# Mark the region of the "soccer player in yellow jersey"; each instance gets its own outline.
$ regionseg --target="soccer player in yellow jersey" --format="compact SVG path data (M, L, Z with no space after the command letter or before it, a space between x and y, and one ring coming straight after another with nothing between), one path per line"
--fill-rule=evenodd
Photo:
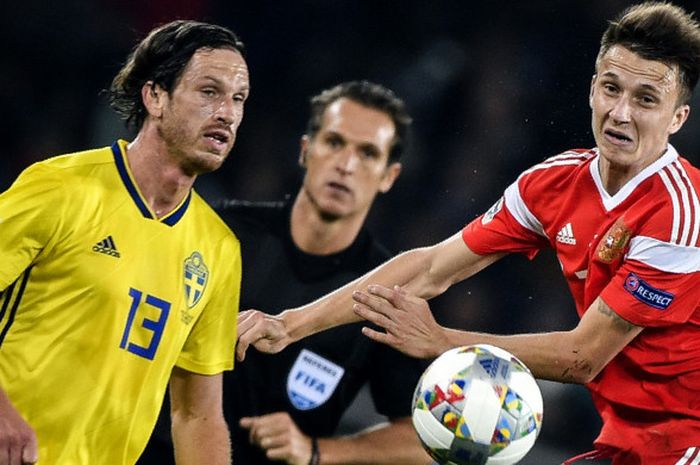
M242 54L243 46L234 33L216 25L178 20L155 29L136 47L110 88L111 105L139 131L133 142L118 141L109 147L52 158L29 167L0 198L0 465L31 463L46 465L125 465L135 463L152 429L169 381L170 385L175 451L178 464L230 464L229 434L221 412L221 372L232 368L240 277L240 257L238 239L191 188L197 175L218 169L232 148L249 89L248 70Z

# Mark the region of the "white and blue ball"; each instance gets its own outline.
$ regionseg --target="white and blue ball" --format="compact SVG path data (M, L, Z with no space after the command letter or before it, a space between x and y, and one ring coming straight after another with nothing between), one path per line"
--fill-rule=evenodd
M543 403L540 389L527 367L513 355L497 347L483 344L452 349L439 356L425 371L416 388L413 404L413 424L425 449L439 463L445 465L511 465L522 459L533 446L541 428L543 412Z

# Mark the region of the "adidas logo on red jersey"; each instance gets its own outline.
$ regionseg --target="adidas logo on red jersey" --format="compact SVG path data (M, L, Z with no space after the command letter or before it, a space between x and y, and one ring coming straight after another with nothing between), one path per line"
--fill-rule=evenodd
M571 245L576 245L576 240L574 236L572 227L571 223L567 223L557 234L556 241L564 244Z

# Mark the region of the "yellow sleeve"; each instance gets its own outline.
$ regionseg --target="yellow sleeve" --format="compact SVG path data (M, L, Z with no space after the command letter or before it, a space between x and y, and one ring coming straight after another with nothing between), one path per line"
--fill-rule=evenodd
M66 198L62 181L55 171L39 163L29 167L20 175L8 190L0 194L0 264L0 290L4 290L9 285L36 260L38 255L52 246L60 226L65 205L70 200Z
M239 305L241 274L241 259L240 246L237 239L232 234L228 234L219 247L217 253L216 286L212 289L213 293L206 307L202 312L188 337L176 363L178 367L199 374L210 375L233 369L235 344L237 337L237 320Z

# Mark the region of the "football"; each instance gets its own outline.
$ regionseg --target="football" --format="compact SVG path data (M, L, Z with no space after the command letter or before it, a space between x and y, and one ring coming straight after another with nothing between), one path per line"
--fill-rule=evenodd
M422 444L434 460L443 465L509 465L520 461L533 446L541 428L543 413L543 401L539 387L527 367L513 355L502 349L488 345L474 345L448 350L433 361L424 372L416 388L413 400L412 420Z

